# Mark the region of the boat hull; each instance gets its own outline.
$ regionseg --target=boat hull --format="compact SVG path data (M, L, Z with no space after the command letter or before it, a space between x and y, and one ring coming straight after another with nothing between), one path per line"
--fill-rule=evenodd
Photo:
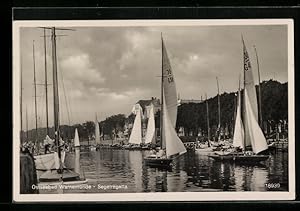
M144 158L144 161L146 165L156 167L169 167L172 161L172 159L166 158Z
M58 173L57 170L50 170L46 172L39 177L39 182L57 182L61 181L68 182L81 181L80 176L79 174L74 172L64 168L63 173Z
M209 157L217 161L227 161L241 163L250 163L248 164L263 162L261 161L265 161L270 157L267 155L250 155L232 154L228 154L226 155L210 155Z
M213 148L208 147L206 148L196 148L195 151L196 152L203 154L210 154L214 153Z

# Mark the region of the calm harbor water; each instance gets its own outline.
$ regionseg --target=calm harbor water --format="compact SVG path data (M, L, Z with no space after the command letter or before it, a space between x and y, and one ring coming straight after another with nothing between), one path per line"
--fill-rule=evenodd
M88 184L93 188L78 190L66 190L63 192L70 193L76 192L93 193L101 192L103 193L132 192L171 192L228 191L287 191L288 187L288 153L284 152L278 152L273 154L267 161L260 165L240 165L232 163L223 163L214 161L207 156L197 152L189 151L180 157L173 161L173 166L169 169L161 169L149 167L143 164L143 158L149 151L136 151L109 149L101 149L100 151L84 152L80 152L80 167L81 173L88 180ZM266 188L267 183L277 184L275 188Z

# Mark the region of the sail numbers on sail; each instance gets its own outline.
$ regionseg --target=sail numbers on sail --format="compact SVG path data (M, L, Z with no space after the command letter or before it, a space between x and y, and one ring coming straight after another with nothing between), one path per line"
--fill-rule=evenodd
M174 82L174 80L171 69L166 69L166 71L167 75L166 75L168 83L170 83Z

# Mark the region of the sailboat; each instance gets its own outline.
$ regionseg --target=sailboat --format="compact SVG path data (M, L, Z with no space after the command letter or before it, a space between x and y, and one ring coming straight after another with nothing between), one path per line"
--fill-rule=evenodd
M95 151L100 149L100 138L99 123L97 118L97 114L96 116L95 121L95 141L94 145L89 146L90 151Z
M150 105L150 109L148 121L146 134L144 143L146 146L144 147L148 150L150 145L155 144L155 124L154 107L152 103Z
M60 136L59 123L59 97L57 68L56 45L56 40L55 27L51 27L52 35L52 48L53 70L53 91L54 113L53 111L54 117L55 143L56 147L56 151L50 154L46 154L47 156L51 156L51 163L54 159L54 169L53 166L44 173L39 177L39 182L53 183L58 182L71 183L79 184L88 182L85 180L81 180L80 174L74 172L68 168L64 164L65 156L65 152L62 148L62 140Z
M239 92L239 102L237 107L237 111L235 128L235 132L234 136L233 145L237 147L241 147L244 151L241 153L231 153L224 155L215 155L209 156L216 160L231 160L236 162L255 163L267 160L270 157L267 155L258 154L268 149L267 141L258 123L257 100L255 87L254 83L252 70L249 57L243 38L242 37L243 48L244 70L244 93L243 110L241 108L241 97ZM243 121L241 121L241 112L243 111ZM252 147L250 151L246 151L248 147Z
M129 149L139 149L141 148L142 138L142 127L141 123L142 117L142 107L138 104L136 104L135 107L135 114L136 114L133 126L128 143L129 143Z
M209 115L209 108L208 104L207 95L206 96L206 108L207 124L207 135L208 133L207 142L207 146L206 144L202 144L196 145L195 150L197 152L199 152L203 154L208 154L212 153L215 148L216 150L216 147L212 146L212 144L210 138L210 132Z
M228 149L224 150L223 148L221 151L216 151L215 154L220 155L226 155L231 154L231 153L240 149L245 150L243 143L244 137L244 129L241 114L241 96L240 85L240 81L239 79L239 84L237 98L236 112L235 121L234 132L232 146Z
M182 142L177 135L175 130L177 115L177 97L176 86L174 77L171 66L164 43L163 39L161 36L162 46L162 65L161 88L161 105L160 128L160 150L157 154L152 154L144 158L145 164L151 166L170 166L171 163L176 157L185 153L186 149Z
M237 98L237 106L235 123L233 139L233 144L232 142L233 147L237 148L241 148L244 150L245 150L243 145L244 135L244 129L241 114L241 98L240 83L240 79L239 81L239 86Z
M80 144L78 132L77 128L75 128L74 144L75 149L76 148L80 148Z

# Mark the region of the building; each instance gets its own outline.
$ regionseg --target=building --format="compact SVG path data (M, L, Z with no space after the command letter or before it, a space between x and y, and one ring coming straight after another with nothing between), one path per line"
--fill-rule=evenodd
M136 114L136 112L139 108L139 105L142 109L143 113L143 119L145 119L149 118L150 111L151 107L151 103L154 107L154 114L158 112L160 109L160 100L155 97L150 98L152 99L146 100L140 100L134 105L132 109L132 113Z
M148 117L149 119L151 106L152 104L154 107L154 114L156 114L160 109L160 100L155 97L150 98L152 99L146 100L140 100L134 105L132 109L132 113L135 114L137 113L138 109L142 108L142 136L144 137L146 134L147 127L148 121ZM131 126L130 130L132 128Z

